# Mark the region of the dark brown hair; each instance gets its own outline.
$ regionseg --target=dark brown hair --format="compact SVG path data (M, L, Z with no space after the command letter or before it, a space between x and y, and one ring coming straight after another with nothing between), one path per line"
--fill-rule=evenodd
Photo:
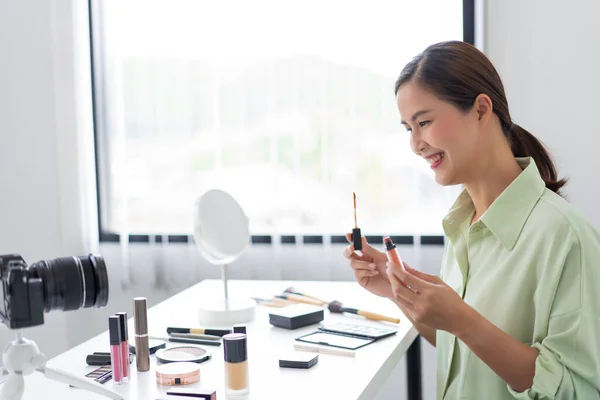
M414 58L405 66L395 84L395 95L401 86L413 79L424 88L432 92L440 99L451 103L464 112L470 110L474 105L476 97L481 94L485 94L490 97L493 105L493 111L499 118L503 131L509 142L514 157L532 157L538 168L547 188L559 194L561 188L566 184L566 179L557 180L557 172L550 155L542 143L534 136L526 130L512 122L503 85L499 75L490 61L483 53L473 46L465 42L457 41L449 41L435 44L430 46Z

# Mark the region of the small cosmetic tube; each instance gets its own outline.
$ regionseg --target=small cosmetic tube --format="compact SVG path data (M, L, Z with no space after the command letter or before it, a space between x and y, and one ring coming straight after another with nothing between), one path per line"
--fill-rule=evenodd
M109 316L109 333L110 341L111 365L114 385L118 385L122 383L123 376L123 372L121 350L121 341L120 322L118 316Z
M120 346L123 370L123 382L128 382L130 374L129 355L128 332L127 315L126 311L115 314L119 317L121 334L121 342Z

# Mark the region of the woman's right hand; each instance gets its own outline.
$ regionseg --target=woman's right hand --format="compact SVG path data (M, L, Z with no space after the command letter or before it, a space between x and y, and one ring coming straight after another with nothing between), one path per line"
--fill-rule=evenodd
M352 234L348 233L345 238L351 243L344 251L344 257L350 260L350 266L353 268L355 277L358 283L367 290L376 295L387 298L392 298L393 294L390 281L387 272L387 268L386 264L388 261L386 254L374 248L369 244L364 236L362 238L362 255L355 254L352 238Z

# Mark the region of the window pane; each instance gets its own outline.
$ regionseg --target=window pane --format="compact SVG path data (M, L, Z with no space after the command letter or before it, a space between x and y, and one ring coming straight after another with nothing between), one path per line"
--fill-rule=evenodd
M280 1L274 0L238 1L167 1L147 2L97 2L95 20L100 29L95 29L97 104L103 104L98 132L100 143L102 225L105 230L154 233L191 233L194 199L213 187L227 190L238 199L249 216L252 233L344 233L353 227L352 192L357 192L359 226L367 233L441 233L441 219L460 189L438 187L426 162L411 153L408 135L400 125L393 92L394 82L405 63L429 44L443 40L462 39L462 1L452 0L351 2L327 0Z

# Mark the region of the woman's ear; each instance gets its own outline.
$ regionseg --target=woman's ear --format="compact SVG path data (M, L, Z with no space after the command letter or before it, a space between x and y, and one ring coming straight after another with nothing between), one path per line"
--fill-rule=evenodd
M478 116L478 120L485 125L490 119L493 113L493 104L491 99L488 95L484 94L479 94L476 98L474 104L474 108Z

